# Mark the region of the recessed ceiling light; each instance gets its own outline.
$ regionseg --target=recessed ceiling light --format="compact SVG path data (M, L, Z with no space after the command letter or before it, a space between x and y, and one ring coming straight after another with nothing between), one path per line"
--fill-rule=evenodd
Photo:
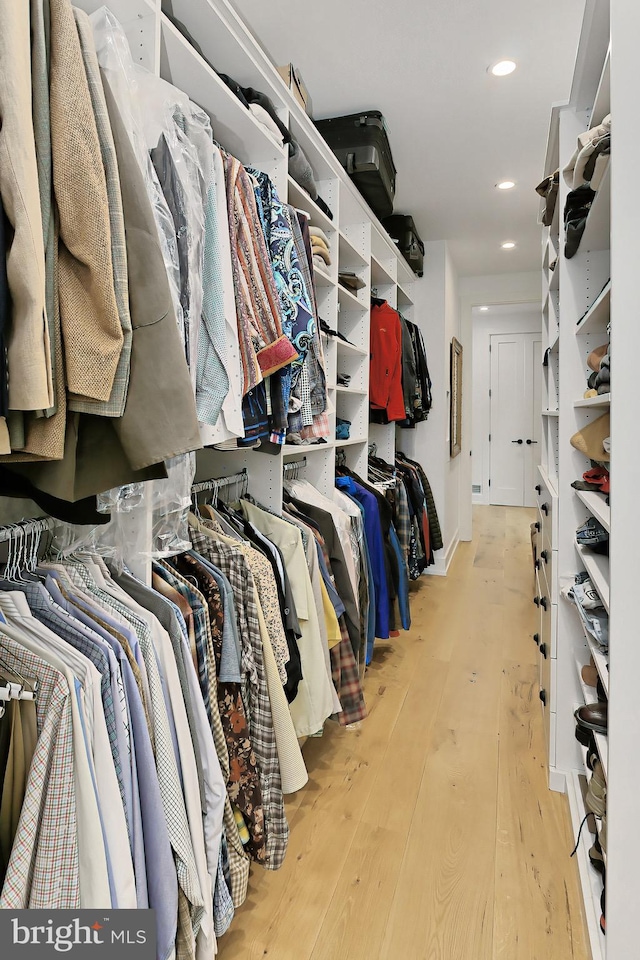
M500 182L496 185L499 190L509 190L515 187L515 182L510 180L506 180Z
M480 311L485 312L489 310L489 307L487 306L482 306L478 309L480 309Z
M511 241L506 241L501 244L502 249L507 250L513 249L516 245L515 242Z
M501 60L488 68L491 73L492 74L497 77L503 77L512 73L516 70L517 64L511 60Z

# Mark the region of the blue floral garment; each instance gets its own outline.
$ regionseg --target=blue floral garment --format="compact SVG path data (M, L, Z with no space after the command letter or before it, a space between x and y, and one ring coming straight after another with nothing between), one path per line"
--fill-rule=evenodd
M317 326L311 298L305 281L291 224L291 209L282 203L269 177L261 172L251 169L250 173L254 180L257 204L270 254L272 267L278 291L283 332L294 344L299 355L298 360L271 376L271 442L284 444L287 428L289 403L292 390L300 375L310 345L313 341Z

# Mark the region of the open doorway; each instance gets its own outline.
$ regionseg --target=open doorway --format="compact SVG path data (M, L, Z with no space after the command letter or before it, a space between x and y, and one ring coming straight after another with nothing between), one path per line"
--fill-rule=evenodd
M541 339L541 320L539 303L485 304L472 309L473 357L472 393L473 399L472 484L474 503L516 506L531 506L535 503L533 487L541 454L540 435Z

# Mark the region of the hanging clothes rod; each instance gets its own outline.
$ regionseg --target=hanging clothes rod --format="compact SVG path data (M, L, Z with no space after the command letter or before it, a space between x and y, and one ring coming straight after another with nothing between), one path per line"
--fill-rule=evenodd
M53 530L56 524L60 522L50 517L43 517L18 521L15 523L0 527L0 542L5 542L15 540L21 537L32 536Z
M300 471L305 469L307 465L307 458L304 457L299 460L286 462L283 467L283 475L285 479L299 479Z
M248 475L245 467L243 470L233 475L219 478L213 478L209 480L196 483L192 485L191 491L194 498L200 493L205 492L212 492L215 500L221 489L227 488L235 485L239 486L243 493L246 493L248 485Z

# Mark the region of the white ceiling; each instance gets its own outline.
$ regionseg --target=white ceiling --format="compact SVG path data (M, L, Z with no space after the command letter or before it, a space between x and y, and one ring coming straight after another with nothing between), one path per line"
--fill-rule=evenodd
M585 0L350 0L234 0L235 6L277 64L291 61L299 68L312 97L316 119L368 109L381 109L387 120L398 175L395 211L413 215L423 240L447 240L460 276L535 270L540 266L540 229L537 225L538 199L533 189L542 178L551 103L568 98ZM501 80L487 74L487 66L503 58L517 60L518 70ZM505 178L518 182L514 191L498 191L494 185ZM499 245L504 240L516 240L516 250L502 251Z

